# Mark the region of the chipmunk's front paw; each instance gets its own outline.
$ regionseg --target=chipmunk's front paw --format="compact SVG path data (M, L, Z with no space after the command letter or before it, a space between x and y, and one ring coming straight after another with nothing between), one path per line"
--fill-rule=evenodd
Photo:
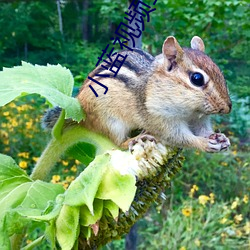
M143 134L139 135L134 138L131 138L133 139L129 142L128 146L129 144L129 149L132 153L133 149L133 146L138 143L142 146L144 145L146 141L148 141L155 142L156 144L156 139L152 136L148 134Z
M208 139L208 147L207 152L218 152L227 150L230 146L230 142L229 140L224 134L220 133L213 133L215 134L211 134Z

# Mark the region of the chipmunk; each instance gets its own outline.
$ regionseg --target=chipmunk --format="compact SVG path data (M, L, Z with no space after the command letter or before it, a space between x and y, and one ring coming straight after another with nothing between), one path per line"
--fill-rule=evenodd
M214 132L210 121L210 114L226 114L230 112L232 106L225 80L218 66L204 53L205 47L202 39L196 35L191 41L191 48L182 48L174 36L168 36L164 42L162 48L162 54L155 57L142 50L136 49L120 52L123 56L128 55L124 63L116 77L102 77L94 75L101 73L111 73L99 66L88 75L97 80L108 87L108 92L104 95L104 89L90 80L86 79L77 97L86 114L86 120L82 122L83 126L107 136L118 146L127 145L128 140L131 130L142 129L147 134L153 136L156 140L166 145L181 147L190 147L209 152L217 152L229 148L230 142L224 134ZM97 98L90 88L89 84L97 91Z

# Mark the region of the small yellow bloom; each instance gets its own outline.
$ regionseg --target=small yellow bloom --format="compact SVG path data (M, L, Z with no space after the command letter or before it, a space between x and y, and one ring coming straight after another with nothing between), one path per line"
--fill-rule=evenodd
M227 165L228 167L228 163L226 162L221 162L221 165L226 167Z
M236 236L241 237L243 234L241 230L236 230Z
M80 164L82 163L78 160L75 160L75 164L79 165Z
M197 185L193 185L189 193L189 196L192 198L195 192L199 190L199 187Z
M62 160L62 164L65 166L68 166L69 163L66 161Z
M77 168L76 165L74 165L71 167L71 171L76 172L77 172Z
M210 199L210 203L213 204L214 204L215 200L215 197L214 193L210 193L209 195Z
M12 108L16 108L16 104L12 102L13 103L11 103L8 105Z
M243 201L246 205L249 201L249 199L248 195L244 195L243 200Z
M240 215L235 215L234 218L235 223L238 224L243 220L243 218L242 214L238 214Z
M9 134L5 131L4 130L0 130L0 134L2 138L8 138L9 136Z
M249 221L247 222L246 223L244 227L244 230L246 234L250 234L250 222Z
M195 239L195 241L194 242L197 247L200 247L201 245L201 243L199 239Z
M186 250L186 247L182 246L179 250Z
M28 167L28 163L25 161L21 161L20 163L19 161L19 165L22 169L26 169Z
M54 183L58 183L59 182L61 178L60 175L53 175L52 178L51 182Z
M11 123L12 127L17 127L18 125L18 124L16 120L12 120Z
M223 232L222 234L221 232L221 237L224 238L228 237L227 236L227 234Z
M189 207L184 208L182 210L182 214L187 217L189 217L192 213L192 209Z
M76 178L73 176L67 176L66 179L67 182L71 182Z
M27 158L28 160L29 156L29 152L22 152L18 153L19 158L20 157Z
M9 116L9 112L8 111L4 111L6 112L3 112L4 117L5 116Z
M39 157L32 157L33 161L36 162L38 161Z
M204 195L200 195L198 198L200 204L202 204L204 206L210 199L208 196Z
M26 127L27 129L31 129L33 127L33 123L31 119L30 121L26 122Z
M228 220L228 219L224 217L225 218L223 218L220 220L220 224L225 224Z
M237 150L233 150L232 153L234 156L237 155Z
M235 200L232 204L231 206L231 210L232 209L238 208L237 207L239 204L239 199L237 196Z

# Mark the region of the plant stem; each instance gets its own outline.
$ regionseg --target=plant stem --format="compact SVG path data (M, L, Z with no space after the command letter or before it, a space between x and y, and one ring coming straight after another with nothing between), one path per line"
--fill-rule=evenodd
M81 126L72 126L72 127L65 129L62 134L60 138L52 138L44 151L38 161L30 177L34 180L40 179L41 180L46 180L46 179L58 160L59 160L62 154L71 146L79 142L84 142L92 144L95 146L97 151L96 154L97 155L101 154L108 150L119 148L109 140L101 135L91 131Z

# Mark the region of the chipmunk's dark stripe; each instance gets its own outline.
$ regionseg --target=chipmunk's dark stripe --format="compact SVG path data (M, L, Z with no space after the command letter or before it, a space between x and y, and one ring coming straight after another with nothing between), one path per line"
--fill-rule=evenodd
M134 80L129 77L123 74L119 74L119 72L116 77L116 79L120 80L121 81L126 85L124 86L130 86L132 81L130 80Z
M130 62L131 61L127 60L123 63L123 66L127 67L128 69L138 74L142 71L141 70L138 66L138 65L135 64ZM119 76L119 73L118 74Z
M145 57L149 62L153 62L154 61L154 57L152 56L148 53L140 49L134 48L133 50L139 54Z

